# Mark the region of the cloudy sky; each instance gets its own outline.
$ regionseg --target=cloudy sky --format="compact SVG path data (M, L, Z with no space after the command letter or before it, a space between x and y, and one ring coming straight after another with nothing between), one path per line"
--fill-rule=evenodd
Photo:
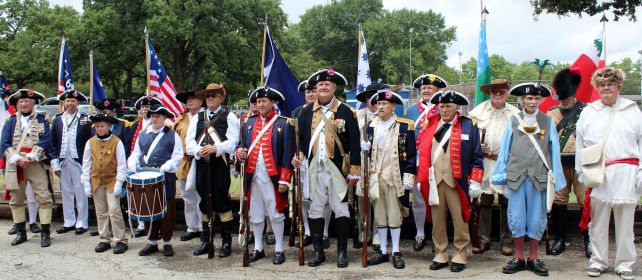
M562 18L552 15L541 15L536 22L532 16L532 10L529 0L485 0L485 4L490 13L487 19L487 41L490 54L499 54L516 63L537 58L563 62L571 62L582 52L588 48L601 31L602 25L599 21L602 15L591 17L584 15L581 19L574 15ZM480 2L476 0L383 0L384 8L390 10L406 8L426 11L430 9L445 16L447 25L457 27L457 39L447 51L448 59L447 64L458 69L459 59L458 52L463 52L462 61L466 61L471 57L476 57L480 22ZM606 46L607 62L617 61L627 57L639 60L638 50L642 50L642 40L638 40L642 32L642 9L638 9L637 16L639 20L636 24L623 17L617 22L612 21L613 16L607 12L607 17L611 20L606 26ZM282 7L289 17L289 22L296 23L305 10L315 5L328 3L328 0L282 0ZM82 7L82 0L51 0L52 4L72 5L80 11Z

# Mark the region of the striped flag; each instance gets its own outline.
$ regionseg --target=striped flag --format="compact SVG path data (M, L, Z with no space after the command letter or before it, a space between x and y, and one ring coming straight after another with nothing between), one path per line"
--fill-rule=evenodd
M483 19L480 25L479 43L477 63L476 76L475 106L479 104L486 100L490 97L481 91L480 87L485 84L489 84L491 80L491 72L487 46L486 39L486 32L485 19Z
M160 99L164 106L172 112L175 116L179 116L185 109L184 105L176 98L177 92L173 85L154 48L148 34L146 34L146 55L149 94ZM174 119L168 119L173 125Z
M360 42L359 50L357 78L357 93L362 92L366 89L365 88L371 84L371 74L369 66L365 37L362 29L359 25L359 44ZM366 106L357 100L356 107L358 110Z
M73 80L71 63L69 57L68 51L68 47L66 43L66 39L67 38L63 37L60 52L59 59L58 82L58 86L57 95L61 95L63 93L67 90L74 89L74 85Z

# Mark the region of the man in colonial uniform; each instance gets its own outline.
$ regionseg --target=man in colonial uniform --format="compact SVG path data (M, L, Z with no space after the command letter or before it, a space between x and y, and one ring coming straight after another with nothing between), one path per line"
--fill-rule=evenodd
M174 128L176 132L181 138L184 150L184 154L183 158L179 164L176 174L181 195L183 199L185 220L187 227L187 232L179 238L182 241L188 241L201 235L202 231L201 218L202 214L198 208L198 204L201 199L196 191L195 181L190 178L190 187L187 186L188 173L195 174L195 170L189 170L194 163L194 157L186 154L186 135L190 123L202 110L203 100L197 98L194 91L190 91L177 94L176 98L186 105L187 111L181 114L176 121Z
M510 274L527 269L540 276L548 276L548 269L542 261L537 258L539 242L547 224L547 186L554 177L555 186L549 186L558 190L566 186L560 160L559 143L553 119L537 110L542 98L550 95L550 90L545 86L538 83L523 83L512 88L508 94L517 96L524 108L522 112L512 117L510 123L506 128L496 166L491 177L493 184L503 186L503 193L509 197L508 210L508 224L514 240L515 256L503 269L503 273ZM529 236L529 258L525 260L524 250L525 236Z
M27 240L25 225L26 221L24 204L26 184L30 183L40 207L39 214L42 228L41 233L41 247L50 247L50 226L52 215L52 197L48 187L48 178L43 164L49 164L48 154L51 148L50 129L44 115L38 114L34 111L35 104L44 99L44 95L32 90L22 89L13 94L9 99L9 104L18 107L15 115L11 117L3 127L0 150L6 159L5 180L6 187L11 193L10 205L13 221L16 225L18 232L11 244L16 245L23 243Z
M304 229L303 247L309 246L312 242L310 236L310 231L308 221L308 212L310 208L309 190L307 177L309 176L305 165L301 165L301 169L302 193L302 214ZM306 103L294 109L291 117L296 120L300 114L301 110L307 106L315 103L318 97L317 94L316 85L310 85L307 80L305 80L299 84L298 91L305 94ZM330 241L328 237L329 226L332 212L332 210L329 205L325 205L323 216L324 220L323 243L325 249L330 248Z
M377 91L389 88L388 85L381 83L372 83L366 87L364 91L356 94L355 98L360 102L366 104L366 107L362 108L357 111L357 119L361 136L361 140L367 139L367 135L364 135L364 129L368 124L368 123L379 115L376 103L371 103L370 98L377 93ZM364 222L364 218L363 181L363 177L359 181L355 190L358 200L358 205L359 213L355 214L357 219L358 228L359 232L357 242L353 242L353 248L357 249L362 247L365 235ZM373 231L374 227L372 214L370 217L368 233L369 239L372 239L372 244L375 250L379 250L380 241L379 243L378 231ZM365 158L361 158L363 167ZM374 236L369 233L374 232ZM361 170L366 172L366 170Z
M479 202L480 210L479 225L479 230L480 248L473 247L472 254L480 254L490 249L492 219L492 206L495 200L495 194L498 193L498 203L500 207L499 227L501 246L501 253L508 256L513 254L512 244L512 238L507 225L507 217L506 213L508 202L505 196L501 195L502 189L494 185L490 181L490 176L495 168L498 152L501 146L505 128L513 115L519 113L519 110L513 105L506 103L506 100L510 86L509 81L502 79L497 79L488 84L482 85L480 90L484 93L490 95L490 100L485 101L478 105L469 113L469 117L476 123L482 134L482 141L481 145L484 164L484 177L481 185L482 189L482 193Z
M300 150L302 154L292 160L297 168L305 156L308 160L307 167L310 173L315 175L309 177L309 186L311 203L308 220L315 252L314 257L308 261L308 265L312 267L318 266L325 261L325 255L323 249L323 230L324 220L323 216L325 205L329 204L335 214L335 226L338 244L337 259L337 266L342 268L348 266L347 248L347 241L350 230L349 208L347 203L348 185L354 186L360 178L360 135L354 111L348 106L339 101L335 96L337 85L342 86L347 84L345 77L332 69L324 69L312 75L308 80L310 84L317 84L318 99L314 104L303 109L298 119Z
M80 92L73 90L69 90L57 97L63 103L65 111L56 115L53 121L51 142L52 146L51 165L55 173L60 179L60 186L62 191L64 222L63 227L55 231L60 234L73 230L79 235L87 231L88 226L88 198L85 194L84 189L80 181L80 176L82 172L82 162L84 147L90 137L91 131L91 127L87 115L78 111L78 106L81 101L87 101L87 98Z
M210 228L209 220L215 215L219 217L221 224L222 245L219 254L221 258L227 257L231 254L232 210L232 206L229 194L230 180L229 155L234 153L239 141L239 119L233 114L223 109L221 105L226 96L226 89L221 84L211 83L206 89L197 91L196 97L206 102L207 110L199 113L197 118L190 121L186 137L187 154L196 158L196 188L201 200L198 206L203 214L202 225L201 246L194 251L194 255L202 255L208 252ZM208 212L208 205L212 207L212 213Z
M437 105L430 103L430 99L440 90L447 87L448 83L442 78L433 74L424 74L416 79L413 83L414 88L420 91L420 99L417 103L410 106L406 112L405 117L413 121L415 126L415 139L418 147L423 133L429 124L429 119L439 114ZM425 235L426 207L427 203L423 199L420 188L416 187L412 193L413 199L412 210L417 232L413 246L413 251L421 251L425 245Z
M127 172L125 148L121 140L109 130L112 125L118 123L117 119L106 114L99 114L90 117L95 130L96 135L90 138L84 147L81 181L83 185L85 194L93 197L98 227L98 232L101 240L94 250L99 254L111 248L111 243L115 243L113 254L122 254L128 250L124 219L121 213L120 198L123 185Z
M287 192L291 183L293 169L290 160L294 154L294 129L285 117L277 116L274 107L275 102L284 102L284 96L279 92L270 88L258 88L251 94L250 99L256 102L260 114L251 116L244 124L242 129L243 141L237 151L238 160L247 160L245 167L245 185L249 186L249 217L257 236L262 236L266 215L270 220L275 236L275 252L272 264L278 265L286 262L283 247L284 219L285 221L284 211L287 207ZM250 256L250 262L254 262L265 257L262 238L256 238L253 252Z
M165 125L165 120L169 118L175 118L174 114L161 104L156 104L151 107L147 113L147 117L150 118L150 124L139 136L135 144L135 148L128 160L128 169L134 173L138 167L143 167L159 168L164 174L164 193L167 203L166 205L167 211L162 219L149 222L145 222L145 227L149 232L148 244L139 253L140 256L147 256L159 251L157 243L161 234L163 241L163 251L165 256L173 256L174 252L171 240L173 232L176 203L175 199L176 191L176 173L178 166L184 155L183 151L182 142L179 135L173 130Z
M551 213L551 232L555 240L550 248L553 255L559 255L566 249L567 205L569 200L569 195L572 189L577 199L577 202L580 207L584 207L585 191L584 186L578 182L578 177L575 171L575 128L580 115L586 104L580 102L575 98L575 93L581 81L581 75L571 72L570 68L565 68L557 73L553 81L553 85L557 97L561 104L550 109L547 115L551 117L555 122L558 133L560 144L562 164L566 183L566 187L557 193L555 199ZM585 257L590 258L591 254L589 234L587 229L581 229L584 240Z
M361 140L362 150L371 152L369 176L369 199L374 203L374 219L380 241L380 250L376 251L374 257L368 260L368 265L376 265L390 260L387 251L387 242L388 230L390 231L392 246L392 260L394 268L401 269L405 267L405 263L399 249L399 244L403 217L407 215L407 211L402 211L403 207L399 198L405 195L405 190L410 190L414 187L416 170L416 144L414 140L414 125L412 120L396 117L394 110L397 104L403 105L402 97L391 91L384 89L379 91L369 100L369 104L376 104L379 114L368 125L367 141Z
M460 272L464 270L467 262L467 248L470 241L468 225L470 214L469 196L478 197L481 193L480 183L483 177L483 162L478 129L469 118L463 116L458 112L457 107L468 105L468 100L463 94L453 91L448 91L433 95L430 103L439 104L440 114L431 118L419 145L419 157L418 181L424 201L428 202L430 206L427 218L433 222L432 237L435 248L435 256L429 268L434 271L447 267L449 259L448 252L447 217L449 211L454 227L454 246L456 251L451 260L452 264L450 268L451 272Z
M128 128L130 124L126 121L122 119L117 118L116 111L121 106L119 101L115 99L108 99L110 98L97 102L93 105L98 109L100 113L103 113L118 119L118 123L112 124L110 131L125 143L124 141L127 139ZM126 153L128 157L130 151L126 147ZM92 135L94 135L96 131L92 130Z

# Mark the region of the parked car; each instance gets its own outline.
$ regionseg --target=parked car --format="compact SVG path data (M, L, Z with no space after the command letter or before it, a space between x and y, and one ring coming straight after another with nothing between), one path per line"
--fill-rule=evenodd
M42 102L36 105L36 112L44 114L49 120L53 120L54 116L59 113L62 109L59 100L55 97L51 97L46 99ZM81 101L78 110L83 113L90 114L90 106L88 101ZM97 112L97 108L93 107L93 113Z
M123 116L121 117L130 121L134 121L138 116L138 112L135 108L134 105L134 101L130 100L121 100L122 104L121 111L120 109L120 114Z

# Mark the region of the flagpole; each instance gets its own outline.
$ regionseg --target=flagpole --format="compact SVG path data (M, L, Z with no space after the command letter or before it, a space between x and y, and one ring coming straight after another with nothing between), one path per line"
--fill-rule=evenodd
M262 50L262 54L260 74L260 85L263 86L264 82L264 76L265 56L266 45L267 31L268 29L267 14L265 20L264 24L263 41Z
M90 53L90 60L89 58L90 66L90 91L89 89L90 98L89 107L90 115L93 114L93 101L94 93L93 95L94 86L93 88L94 83L93 60L93 50L91 50Z
M606 66L606 54L607 56L606 49L606 22L608 22L608 20L605 15L604 13L603 16L600 21L603 25L602 39L604 58L604 62ZM598 68L599 66L599 57L598 59Z
M146 95L149 95L150 91L150 61L149 54L150 56L149 49L149 37L147 27L145 27L145 43L146 57L145 55L146 61Z
M63 70L63 63L64 49L66 42L65 34L63 33L62 39L60 52L59 59L59 66L58 77L57 79L59 84L60 74ZM59 112L62 112L63 108L63 104L59 102ZM62 93L57 93L57 97L58 96ZM57 86L60 87L60 85Z
M362 39L362 26L361 22L359 22L358 27L358 56L359 58L361 53ZM358 73L357 75L357 81L354 83L357 84L358 82ZM357 71L359 67L357 61Z

